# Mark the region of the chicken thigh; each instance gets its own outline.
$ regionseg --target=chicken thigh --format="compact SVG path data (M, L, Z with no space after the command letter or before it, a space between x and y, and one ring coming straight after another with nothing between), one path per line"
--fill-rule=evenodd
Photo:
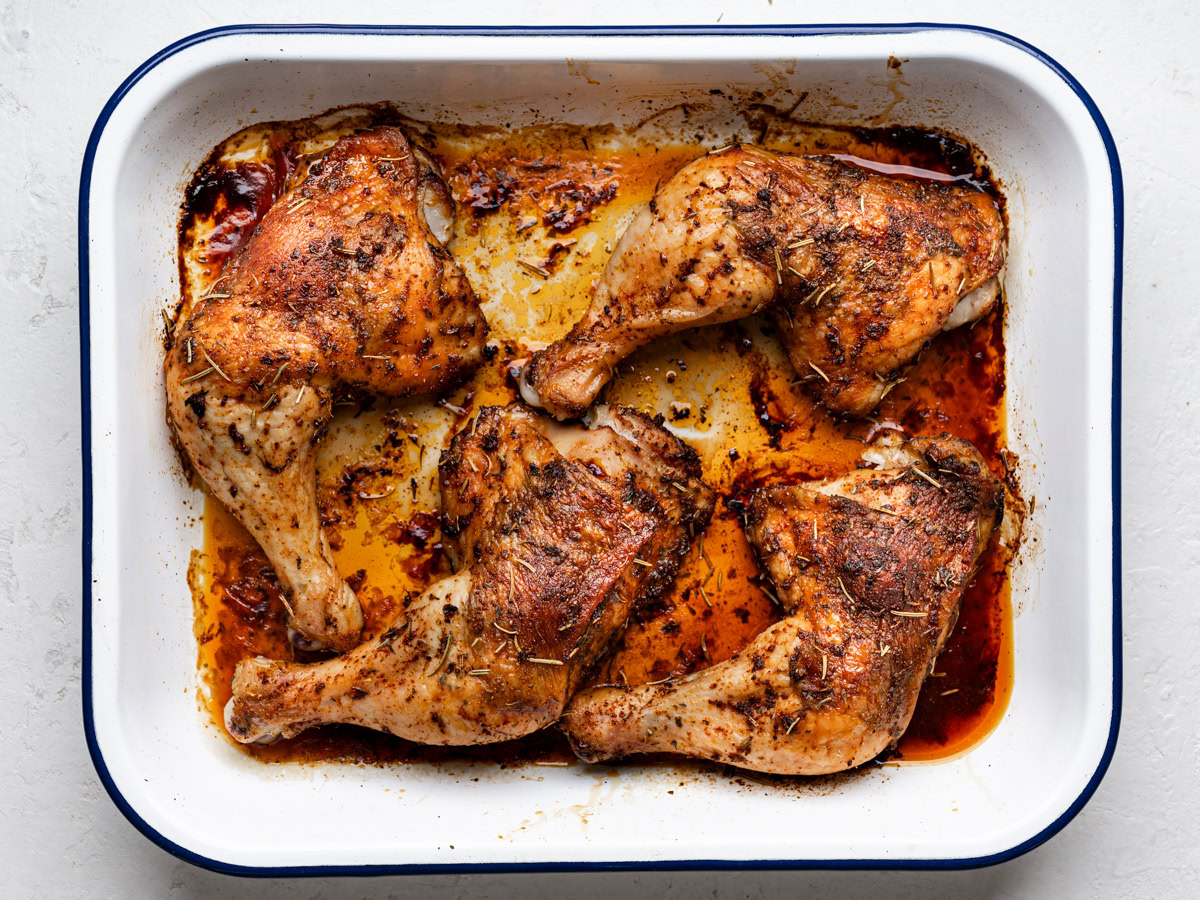
M875 447L867 454L884 467L859 470L831 481L759 489L749 501L747 516L748 535L787 615L733 658L691 675L632 689L601 687L579 693L566 711L562 724L580 758L594 762L647 752L670 752L714 760L761 772L808 775L841 771L867 762L896 741L908 726L922 685L957 618L959 603L1004 508L1004 489L970 443L946 436Z
M383 127L341 139L269 210L244 246L227 264L215 288L186 310L172 338L165 365L168 419L181 447L215 496L227 506L262 546L283 585L291 639L300 646L345 650L357 643L364 619L356 596L338 575L319 521L315 482L315 448L329 425L334 389L398 397L448 388L481 363L488 328L467 279L442 247L452 212L450 195L430 164L397 128Z
M888 177L829 157L794 157L741 145L694 160L665 184L619 240L586 313L565 338L536 353L522 373L523 398L562 419L581 415L613 376L617 363L655 338L698 326L730 322L771 307L793 366L831 412L855 417L869 413L924 344L940 331L975 320L991 310L999 295L999 275L1003 260L1003 227L999 211L989 195L955 184Z
M693 451L648 418L627 410L599 409L591 428L563 426L520 407L485 408L471 429L457 434L440 465L445 530L457 572L408 602L385 633L338 658L312 665L252 659L238 665L226 714L227 729L240 742L267 740L328 722L354 723L427 744L460 745L492 743L525 735L555 721L589 669L620 632L634 604L667 588L689 550L689 535L707 524L714 497L699 479L699 460Z

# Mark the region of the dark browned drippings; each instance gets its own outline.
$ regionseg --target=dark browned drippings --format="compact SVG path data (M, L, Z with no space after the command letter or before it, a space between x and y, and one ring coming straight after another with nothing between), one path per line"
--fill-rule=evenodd
M671 592L651 608L638 611L614 653L594 672L594 681L636 684L689 672L731 657L780 615L739 524L740 501L756 486L771 480L797 481L834 475L853 467L862 442L880 427L900 427L909 435L952 433L975 443L998 475L1004 475L1004 328L1000 313L936 338L868 422L836 422L770 361L771 326L760 321L721 326L696 339L737 363L759 430L709 464L705 475L724 495L709 529L693 548ZM582 246L588 225L631 199L643 199L702 147L594 150L587 130L549 130L483 137L474 145L426 134L462 209L458 232L483 244L486 229L500 227L518 250L571 282L575 296L585 294L606 257L602 241L586 252L566 238L533 252L524 250L534 222L551 238L569 230ZM388 512L390 500L364 500L390 491L418 493L417 480L408 478L416 450L436 456L442 449L390 411L384 413L367 458L324 476L319 491L323 522L343 574L349 577L365 608L368 636L382 632L407 596L448 573L435 507L420 508L402 520ZM1011 619L1003 559L993 546L964 597L959 623L921 695L916 714L897 751L906 760L950 756L975 743L1002 715L1011 686ZM225 510L208 500L204 554L192 572L201 667L210 691L205 703L219 722L236 662L250 655L316 660L287 644L278 584L261 551ZM271 166L223 167L214 156L193 182L181 231L181 255L204 253L201 270L215 279L218 250L230 254L278 194L290 154L278 150ZM472 748L425 748L382 733L346 726L329 726L247 752L263 760L342 760L367 762L484 761L501 765L573 758L557 728L506 744ZM877 131L823 128L807 138L770 142L774 149L837 154L961 179L993 189L966 146L943 136L902 129ZM495 329L499 350L469 385L444 405L461 427L479 406L515 400L505 362L524 353L517 334ZM662 375L642 355L621 367L627 379L673 383L685 360L671 360ZM714 411L705 404L683 410L657 409L671 422L703 425ZM200 223L218 228L204 247L191 244ZM529 298L553 308L563 297L548 290ZM291 146L283 130L275 148ZM684 338L680 353L693 349Z
M882 146L884 152L873 154L864 160L871 167L898 177L935 178L969 184L980 191L994 192L988 169L978 164L976 156L968 144L944 134L917 128L892 127L883 129L851 129L862 142Z
M211 159L204 164L186 191L183 209L183 222L189 222L196 218L209 218L213 224L200 245L206 261L215 264L222 263L241 247L273 203L280 195L295 166L295 161L287 146L280 143L274 146L273 159L268 163L242 161L229 166L216 159Z

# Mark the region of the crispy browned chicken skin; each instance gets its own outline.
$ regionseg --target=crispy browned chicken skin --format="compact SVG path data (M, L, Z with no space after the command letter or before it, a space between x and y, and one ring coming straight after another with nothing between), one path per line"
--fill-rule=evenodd
M972 321L991 310L999 294L999 274L1003 261L1003 228L999 211L989 195L958 185L892 178L826 157L796 157L740 146L693 161L664 185L621 238L598 285L590 308L565 338L536 353L522 375L523 397L560 418L579 416L592 403L623 358L656 338L694 327L732 321L771 307L794 367L829 410L851 416L865 415L876 405L901 370L937 332Z
M591 429L561 425L520 407L485 408L472 428L456 435L440 466L445 528L458 573L437 583L407 605L382 635L338 658L311 666L253 658L239 665L225 719L231 735L244 742L287 736L327 722L355 723L427 744L482 744L518 737L554 722L588 670L619 633L637 599L666 589L688 551L690 530L703 528L712 512L713 496L699 479L699 461L693 451L651 420L628 410L600 409Z
M944 435L873 451L886 468L858 471L832 481L764 488L755 493L748 508L748 534L787 614L733 658L692 675L634 689L598 688L577 694L564 716L563 726L580 757L593 762L645 752L671 752L715 760L762 772L809 775L841 771L872 759L904 734L921 687L957 618L959 601L1004 509L1004 490L972 445Z
M355 595L337 574L319 521L315 490L315 447L327 429L335 389L398 397L444 389L462 379L481 362L488 328L467 279L442 247L430 224L442 231L449 220L451 200L442 182L398 129L385 127L341 139L268 211L245 246L228 262L215 289L186 311L166 358L167 417L183 449L211 490L255 536L274 567L284 588L292 637L298 644L344 650L357 643L364 619Z

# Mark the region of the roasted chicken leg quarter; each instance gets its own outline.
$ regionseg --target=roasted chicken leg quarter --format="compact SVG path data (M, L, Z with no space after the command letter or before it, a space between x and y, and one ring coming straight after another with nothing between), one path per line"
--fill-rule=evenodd
M884 468L860 470L830 481L759 489L748 506L748 534L787 614L733 658L691 675L628 690L605 686L577 694L562 723L579 756L592 762L647 752L670 752L714 760L762 772L807 775L835 772L866 763L900 738L911 719L920 689L956 621L960 600L1004 508L1004 491L971 444L944 435L871 450Z
M536 353L521 375L524 399L562 419L582 415L611 377L621 359L659 337L699 326L729 322L771 308L794 368L831 412L852 416L867 415L929 338L987 314L998 299L1003 253L1003 225L992 197L962 185L891 178L829 157L797 157L739 146L695 160L666 182L621 238L596 288L590 308L563 339Z
M315 449L330 421L333 392L338 389L397 397L446 389L462 379L481 362L488 328L467 279L442 247L452 212L450 196L429 162L396 128L384 127L342 139L272 206L245 245L226 265L217 286L182 314L165 365L168 419L181 447L215 496L225 504L261 545L283 585L291 639L301 646L346 650L358 642L364 618L355 595L338 575L319 521L315 482Z
M461 745L489 743L519 737L556 721L585 674L624 626L633 604L666 589L689 550L689 534L707 525L714 497L699 479L699 460L693 451L651 420L628 410L599 409L591 428L563 426L520 407L485 409L470 429L457 434L440 465L445 530L457 571L409 602L385 632L343 656L313 666L254 658L238 665L226 714L227 729L240 742L267 740L328 722L354 723L427 744Z

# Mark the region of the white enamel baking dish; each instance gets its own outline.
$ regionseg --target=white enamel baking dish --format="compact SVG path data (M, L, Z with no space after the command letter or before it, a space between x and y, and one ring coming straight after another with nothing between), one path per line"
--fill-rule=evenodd
M92 760L116 804L148 837L187 860L233 873L274 874L590 867L938 867L980 865L1017 855L1053 835L1083 806L1103 775L1115 743L1119 712L1120 648L1117 468L1121 195L1118 161L1108 129L1083 88L1047 56L1007 36L962 26L902 26L553 31L261 26L216 29L166 48L131 75L101 113L87 150L81 182L80 243L85 510L83 607L84 713ZM646 97L664 107L712 89L809 91L804 114L810 121L921 124L963 134L984 150L1007 191L1012 229L1007 281L1009 442L1021 459L1021 483L1037 503L1014 575L1015 684L1008 712L994 733L970 754L937 765L882 768L810 789L781 788L718 776L681 776L669 767L543 767L262 765L236 751L197 708L196 654L185 568L201 537L196 499L180 478L163 421L159 309L177 294L175 232L182 187L214 144L248 122L299 117L347 103L392 100L417 117L518 124L535 120L624 123L646 115ZM892 56L904 61L900 77L885 65Z

